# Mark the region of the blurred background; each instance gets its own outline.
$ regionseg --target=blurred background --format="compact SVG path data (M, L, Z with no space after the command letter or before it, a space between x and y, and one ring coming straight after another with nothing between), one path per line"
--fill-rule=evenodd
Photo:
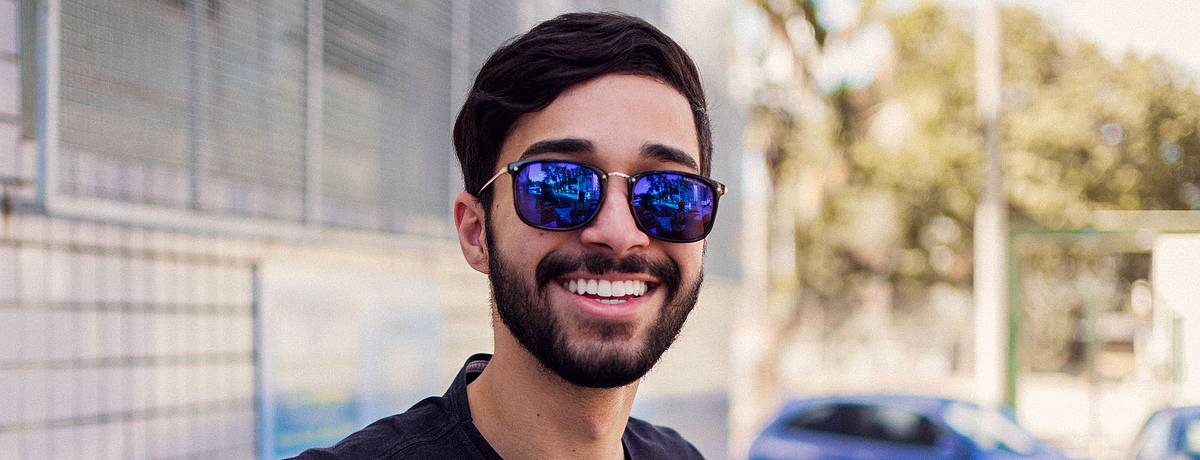
M0 0L0 458L278 458L327 444L444 389L470 353L491 351L487 281L461 261L449 208L462 183L449 139L453 118L478 68L495 47L540 21L570 10L619 10L646 18L682 43L699 65L709 97L715 146L713 176L731 187L708 245L705 289L683 335L641 386L633 415L676 428L710 458L819 458L819 449L874 436L820 422L844 407L882 406L875 448L961 438L982 452L1122 459L1139 448L1155 459L1180 442L1185 456L1200 452L1200 425L1159 423L1134 440L1153 411L1200 401L1200 73L1200 6L1193 1L619 0L390 1L374 0ZM895 414L911 401L896 394L936 398L952 409ZM972 407L998 411L1013 427L965 413ZM903 441L906 424L942 427ZM1015 429L1041 440L1007 442ZM812 441L803 430L836 434Z

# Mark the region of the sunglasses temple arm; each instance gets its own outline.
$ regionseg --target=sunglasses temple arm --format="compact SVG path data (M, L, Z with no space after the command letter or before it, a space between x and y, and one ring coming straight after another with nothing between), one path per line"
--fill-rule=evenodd
M490 178L479 190L476 194L482 193L489 186L500 177L509 172L506 170L502 170Z

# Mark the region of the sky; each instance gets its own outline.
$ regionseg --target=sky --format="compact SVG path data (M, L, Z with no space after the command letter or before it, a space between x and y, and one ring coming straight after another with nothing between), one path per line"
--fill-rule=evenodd
M1200 0L1141 0L1137 1L1119 0L1006 0L1007 3L1016 3L1028 6L1055 20L1070 31L1099 44L1110 57L1117 58L1129 50L1141 53L1159 53L1185 66L1192 75L1200 77ZM975 3L970 0L953 0L953 3Z
M1200 0L994 0L1001 4L1019 4L1038 12L1058 26L1060 31L1098 44L1111 59L1118 60L1128 51L1144 55L1157 53L1182 66L1196 81L1200 81ZM863 58L890 45L885 34L867 34L855 43L827 50L827 59L814 70L822 87L834 87L840 84L869 84L879 60L873 57ZM862 0L817 0L819 19L828 27L835 29L853 24L861 10ZM885 0L885 6L895 11L902 11L915 5L921 0ZM982 0L940 0L945 3L973 9Z
M1038 12L1058 26L1060 32L1096 43L1113 61L1119 61L1124 54L1131 51L1141 55L1159 54L1182 67L1200 88L1200 0L994 0L1001 4L1019 4ZM874 56L890 45L888 34L881 30L860 34L855 43L835 45L825 52L826 58L816 64L815 72L819 84L827 90L844 84L854 86L870 84L881 60ZM832 29L849 26L857 19L863 0L817 0L819 20ZM739 39L748 43L760 38L766 25L761 18L749 14L740 16L741 21L735 29L748 35ZM884 0L886 7L897 12L911 8L922 0ZM975 8L981 0L939 0L945 3L967 8ZM779 62L784 70L790 70L790 65L783 61Z

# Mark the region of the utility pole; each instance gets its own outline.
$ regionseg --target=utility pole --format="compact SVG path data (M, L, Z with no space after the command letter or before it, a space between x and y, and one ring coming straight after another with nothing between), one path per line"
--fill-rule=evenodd
M999 142L1000 96L1000 27L997 7L994 0L978 0L975 24L976 56L976 99L985 156L985 170L984 185L975 215L974 238L974 373L977 397L980 403L994 405L1010 402L1007 388L1009 349L1007 278L1007 249L1008 235L1007 208L1003 185L1002 159Z

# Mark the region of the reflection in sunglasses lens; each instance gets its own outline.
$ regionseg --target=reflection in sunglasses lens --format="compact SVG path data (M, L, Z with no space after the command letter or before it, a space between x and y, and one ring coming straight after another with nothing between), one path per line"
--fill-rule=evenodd
M595 171L578 164L559 162L535 162L527 165L519 172L516 182L516 199L519 215L532 225L550 229L567 229L579 226L588 221L599 209L601 193L600 177Z
M645 231L653 237L670 240L683 241L695 240L703 237L711 226L715 208L714 191L708 184L695 178L676 173L660 172L640 177L633 187L632 201L635 216Z
M514 196L519 216L527 223L535 227L552 230L570 230L584 225L598 213L603 193L602 173L578 163L559 161L536 161L522 165L517 172L514 183ZM639 225L649 236L667 241L690 242L703 238L711 228L716 204L714 188L706 182L695 177L670 171L661 171L638 176L633 185L630 197L634 216Z

